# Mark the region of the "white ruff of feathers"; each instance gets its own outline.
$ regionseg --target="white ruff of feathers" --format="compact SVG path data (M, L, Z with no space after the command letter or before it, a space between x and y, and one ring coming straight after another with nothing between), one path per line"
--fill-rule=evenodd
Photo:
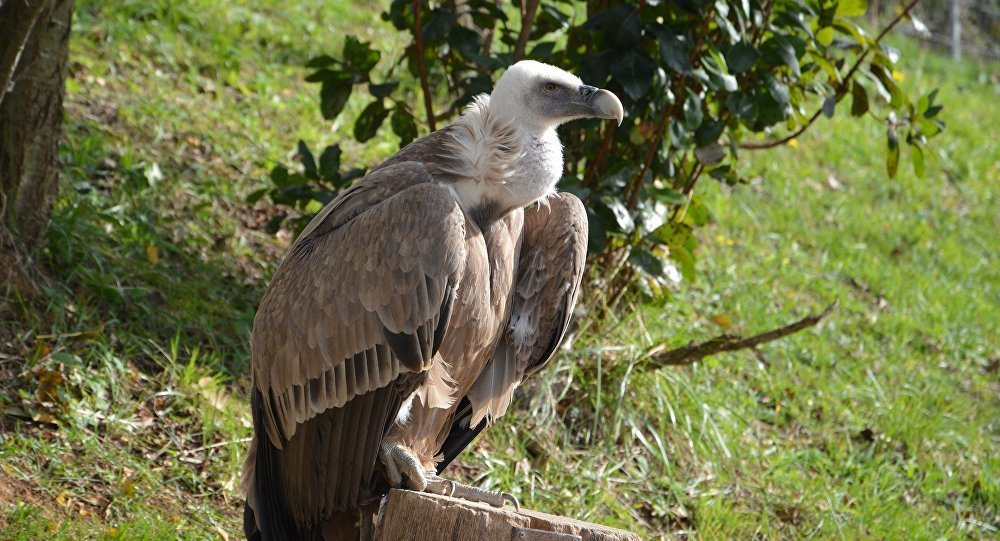
M490 96L483 94L476 97L453 126L452 137L447 144L447 151L453 159L453 165L445 171L456 178L451 188L464 208L469 209L485 204L495 204L506 210L526 206L555 193L555 186L561 175L563 166L562 146L553 126L541 129L530 129L516 125L513 115L490 107Z

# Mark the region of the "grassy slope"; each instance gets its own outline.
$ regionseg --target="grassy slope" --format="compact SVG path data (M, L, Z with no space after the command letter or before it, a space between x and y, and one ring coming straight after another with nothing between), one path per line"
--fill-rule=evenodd
M941 83L949 130L936 144L943 154L922 181L905 169L896 181L885 180L878 127L842 118L827 122L795 148L747 157L757 182L730 192L706 183L702 193L714 219L703 240L700 282L680 287L673 304L642 307L602 337L584 336L535 385L538 398L520 401L520 413L491 430L477 454L467 456L456 472L483 485L514 491L528 506L628 527L652 536L695 532L701 537L937 538L965 533L982 538L1000 524L998 381L1000 297L996 255L1000 144L995 139L1000 113L986 105L998 97L989 72L905 48L907 83L921 88ZM236 1L223 8L209 1L189 0L148 8L149 2L78 2L67 120L66 181L46 254L55 279L47 315L31 319L0 359L5 398L0 450L1 539L134 539L213 538L238 532L237 472L249 421L241 391L246 382L246 336L257 298L283 247L256 229L270 211L241 203L274 161L285 159L299 137L317 145L341 140L348 123L326 132L315 107L315 88L301 83L303 59L339 48L339 30L359 28L390 51L392 36L369 20L377 10ZM727 317L736 332L751 333L801 316L837 298L841 308L819 327L751 353L720 355L692 367L626 371L639 350L659 339L678 344L715 335ZM358 150L365 160L394 151L394 141ZM25 420L58 418L58 428ZM348 109L347 120L364 105L357 99Z

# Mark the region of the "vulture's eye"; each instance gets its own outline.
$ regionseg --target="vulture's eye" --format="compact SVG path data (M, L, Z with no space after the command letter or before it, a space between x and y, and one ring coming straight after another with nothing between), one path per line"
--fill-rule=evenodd
M558 86L554 83L550 82L543 84L543 87L544 91L548 93L552 93L556 91L557 87Z

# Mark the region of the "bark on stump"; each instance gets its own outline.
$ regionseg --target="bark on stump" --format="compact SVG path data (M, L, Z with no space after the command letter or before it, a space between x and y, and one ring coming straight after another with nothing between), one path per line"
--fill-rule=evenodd
M439 495L394 489L390 491L374 530L374 541L443 540L480 541L641 541L637 534L600 525L533 511L515 511L511 506L500 508Z

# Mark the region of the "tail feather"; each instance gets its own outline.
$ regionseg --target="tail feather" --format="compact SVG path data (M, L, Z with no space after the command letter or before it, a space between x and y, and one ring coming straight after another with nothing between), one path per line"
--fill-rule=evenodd
M306 531L300 531L288 509L284 496L280 451L271 442L263 430L263 397L259 390L254 389L251 401L255 430L260 435L256 438L257 444L252 479L249 483L247 501L244 513L244 531L249 541L323 541L322 529L318 525Z

